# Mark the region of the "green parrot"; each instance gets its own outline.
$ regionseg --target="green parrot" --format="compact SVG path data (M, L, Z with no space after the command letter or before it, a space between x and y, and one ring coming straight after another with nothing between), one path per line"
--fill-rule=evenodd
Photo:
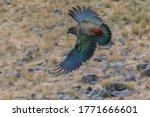
M81 65L92 57L97 46L97 44L100 46L102 46L106 45L110 42L111 38L111 32L108 26L107 26L96 12L90 8L89 7L87 8L83 6L82 8L78 6L77 7L73 7L72 10L69 10L69 14L74 20L78 22L78 25L73 27L69 28L67 34L69 33L74 34L77 38L74 48L70 51L66 58L61 62L53 69L56 72L68 73L73 71L74 70L78 69Z

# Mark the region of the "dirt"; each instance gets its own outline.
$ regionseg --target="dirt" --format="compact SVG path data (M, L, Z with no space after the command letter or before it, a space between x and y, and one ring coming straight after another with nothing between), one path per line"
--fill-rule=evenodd
M150 99L150 77L141 74L141 72L137 70L137 64L150 63L150 13L149 0L81 0L32 0L28 1L18 0L0 0L0 74L0 99L102 99L93 97L86 94L88 88L96 90L111 82L123 83L127 85L131 92L131 94L123 97L123 99ZM112 45L107 47L97 47L94 56L87 62L83 64L83 66L69 74L61 74L55 75L48 72L47 70L53 68L58 63L63 60L66 55L74 45L76 36L66 34L69 27L77 24L68 14L68 10L76 6L76 5L90 7L96 11L110 28L112 32ZM101 79L93 83L82 82L81 78L87 75L95 75ZM103 99L120 99L120 96L110 96ZM126 75L129 79L134 77L134 80L126 80Z

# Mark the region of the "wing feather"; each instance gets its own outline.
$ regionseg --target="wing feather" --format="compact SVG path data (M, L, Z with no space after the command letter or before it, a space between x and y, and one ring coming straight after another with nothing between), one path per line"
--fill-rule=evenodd
M79 6L75 7L72 7L72 10L69 10L69 15L79 23L86 21L90 22L94 24L101 25L103 22L99 15L93 10L91 8L87 7L87 9L84 5L82 8Z
M86 22L88 22L97 26L102 29L103 35L98 35L96 38L96 40L98 44L103 46L108 44L111 40L111 30L109 28L103 21L100 17L95 11L88 7L83 6L82 8L79 6L75 7L73 7L72 10L69 10L69 15L75 20L79 23Z
M96 39L96 40L98 44L103 46L108 44L111 40L112 34L110 28L105 24L103 24L101 28L103 30L103 34L101 36L97 36Z
M85 41L83 42L85 43L81 43L77 46L80 48L80 51L77 50L77 48L75 48L76 46L71 50L66 58L61 62L57 65L57 69L56 70L55 68L56 72L67 73L72 72L74 70L78 69L83 63L84 62L85 62L91 58L94 53L96 46L96 40L89 39ZM78 39L77 42L76 44L78 44Z

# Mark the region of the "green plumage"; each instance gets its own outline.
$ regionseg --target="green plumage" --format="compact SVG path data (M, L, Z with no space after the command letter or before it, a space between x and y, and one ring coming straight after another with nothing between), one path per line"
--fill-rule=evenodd
M96 39L95 41L92 37L86 36L81 36L80 38L80 35L77 39L75 46L69 53L66 58L65 58L63 62L62 62L57 66L56 66L55 70L57 70L57 72L63 71L61 72L67 73L72 71L80 67L83 63L84 62L85 62L91 58L91 57L94 53L96 46Z
M72 34L76 35L77 38L76 43L73 49L69 52L68 56L64 59L64 61L59 63L54 69L57 72L61 72L66 73L71 72L76 69L80 67L83 63L90 59L94 53L97 43L99 44L97 45L106 45L110 42L111 38L111 32L109 28L102 20L97 13L90 8L86 8L84 7L82 8L78 6L75 9L73 6L73 10L69 10L69 15L78 22L78 25L74 27L72 27L68 29L68 33L72 33Z

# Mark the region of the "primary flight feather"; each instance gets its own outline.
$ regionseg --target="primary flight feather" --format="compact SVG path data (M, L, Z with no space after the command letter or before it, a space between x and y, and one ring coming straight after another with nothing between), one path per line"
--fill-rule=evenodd
M70 51L66 58L61 62L54 68L55 72L59 72L68 73L73 71L80 67L81 65L92 57L96 48L97 44L100 45L106 45L110 42L111 38L111 32L108 26L107 26L96 12L90 8L87 8L83 6L82 8L78 6L77 7L73 7L72 10L69 10L69 14L74 20L78 22L78 25L73 27L69 28L67 33L71 33L75 35L77 38L74 48Z

